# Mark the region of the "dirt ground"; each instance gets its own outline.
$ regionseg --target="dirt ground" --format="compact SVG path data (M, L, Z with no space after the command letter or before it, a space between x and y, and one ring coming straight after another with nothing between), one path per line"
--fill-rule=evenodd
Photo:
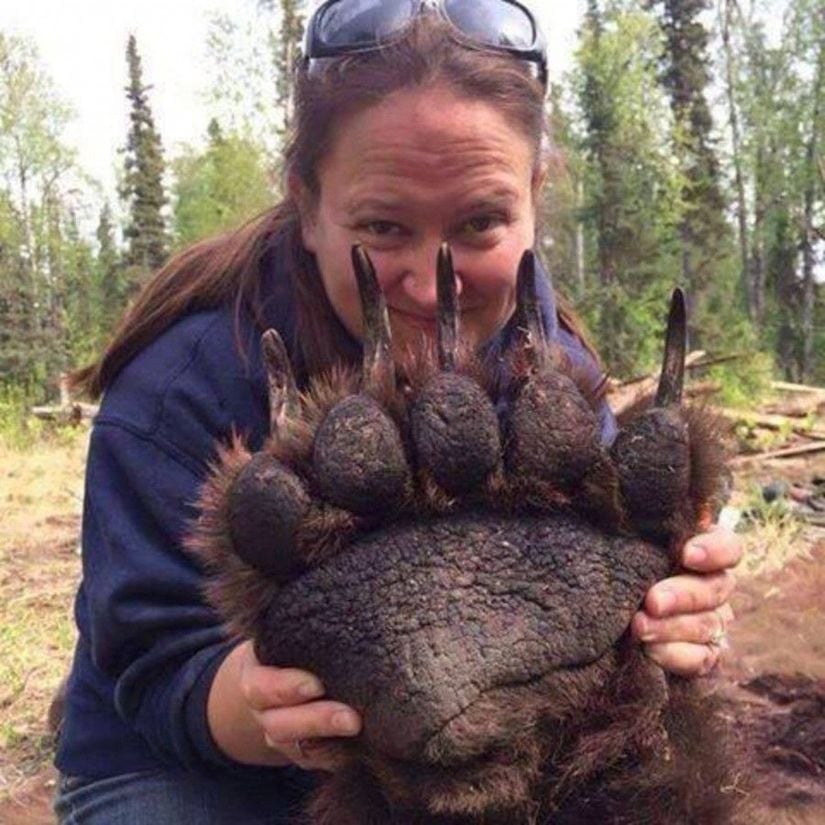
M0 528L0 824L5 825L38 825L54 821L49 812L55 777L50 767L54 742L46 729L46 712L52 696L68 666L75 637L71 605L81 569L78 548L82 492L82 478L87 440L86 432L65 431L27 453L0 447L0 504L4 513Z
M746 537L749 552L738 572L738 587L733 602L737 618L730 630L731 646L723 662L717 682L734 739L745 753L741 761L747 765L745 783L750 783L761 822L783 825L823 825L825 821L825 531L822 527L792 528L783 533L770 524ZM735 500L745 489L781 479L803 484L825 476L825 455L791 462L773 461L757 470L737 474Z
M750 552L739 572L739 587L733 603L738 617L731 630L731 645L721 669L710 685L724 700L724 709L740 746L747 751L747 773L769 778L755 785L759 806L773 825L825 824L825 529L770 521L746 537ZM26 454L0 449L0 500L4 512L0 536L0 825L43 825L54 822L50 809L56 776L50 765L53 743L45 725L49 701L69 663L74 637L71 609L80 569L77 552L86 438L81 432ZM752 486L780 479L803 482L825 474L825 454L814 459L779 462L736 474L734 502L746 507Z

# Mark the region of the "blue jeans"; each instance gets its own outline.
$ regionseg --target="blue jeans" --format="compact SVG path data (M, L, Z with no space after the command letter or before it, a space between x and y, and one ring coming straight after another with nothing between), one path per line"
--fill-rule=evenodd
M287 773L278 771L272 780L219 779L169 771L145 771L100 779L61 776L55 804L58 825L286 825L299 821L302 793L298 782L293 786Z

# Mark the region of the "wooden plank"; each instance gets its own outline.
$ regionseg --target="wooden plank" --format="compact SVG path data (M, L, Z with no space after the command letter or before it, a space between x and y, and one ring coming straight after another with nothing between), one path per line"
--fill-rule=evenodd
M44 420L59 421L69 423L78 423L83 420L91 420L97 415L99 408L97 405L93 405L76 402L65 406L38 406L32 407L30 411L33 416L39 419Z
M639 384L650 384L655 387L655 385L658 380L659 372L657 372L640 375L624 381L619 381L615 379L610 379L608 392L612 392L621 388L629 388ZM698 350L688 354L685 360L685 364L687 369L691 368L706 355L705 351Z
M780 381L771 381L771 387L778 390L786 392L794 392L819 394L825 396L825 387L812 386Z
M814 453L816 452L825 451L825 441L820 441L773 451L740 456L733 459L728 463L734 466L740 466L751 463L776 458L782 458Z
M625 382L610 382L607 397L608 403L615 414L619 415L647 396L651 396L655 393L659 378L659 372L635 378ZM694 364L705 356L705 351L696 351L686 356L686 368L690 369Z
M815 427L807 427L797 419L781 415L739 410L728 408L716 408L716 411L733 422L752 423L757 426L778 431L785 429L810 438L825 440L825 429L819 429Z
M737 360L747 359L754 353L739 353L733 353L725 355L700 359L691 364L687 364L687 369L701 369Z

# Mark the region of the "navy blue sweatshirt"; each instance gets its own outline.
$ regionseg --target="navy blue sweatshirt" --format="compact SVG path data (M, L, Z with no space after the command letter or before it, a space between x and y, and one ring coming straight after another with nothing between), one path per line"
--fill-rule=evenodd
M201 598L202 570L182 548L182 539L196 513L195 504L217 444L239 431L256 450L268 434L267 386L256 331L242 319L240 336L248 351L246 361L238 351L234 313L228 308L185 316L139 353L119 374L106 392L92 431L87 470L82 533L83 575L75 606L79 637L69 683L65 721L55 762L63 774L95 778L166 767L227 775L279 770L286 781L298 769L257 769L241 767L223 755L211 738L206 717L206 699L216 670L237 641L229 640L217 614ZM269 257L266 321L280 332L292 356L296 360L294 296L278 250ZM543 283L541 301L548 335L561 343L574 361L588 369L595 384L602 376L580 342L559 325L551 290ZM605 404L601 414L605 442L615 436L615 423ZM510 330L506 327L490 345L493 350L506 346ZM350 341L354 353L360 344Z

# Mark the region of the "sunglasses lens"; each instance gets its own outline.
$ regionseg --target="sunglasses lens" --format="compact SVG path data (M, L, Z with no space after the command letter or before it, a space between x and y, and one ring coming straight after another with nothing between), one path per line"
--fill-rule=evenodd
M446 0L444 7L447 15L454 26L474 41L494 47L528 50L534 47L537 38L537 34L534 23L524 8L502 0L484 3L477 0Z
M419 5L419 0L340 0L340 2L332 3L322 10L317 26L317 33L322 43L327 47L348 47L371 46L403 28L414 16Z

